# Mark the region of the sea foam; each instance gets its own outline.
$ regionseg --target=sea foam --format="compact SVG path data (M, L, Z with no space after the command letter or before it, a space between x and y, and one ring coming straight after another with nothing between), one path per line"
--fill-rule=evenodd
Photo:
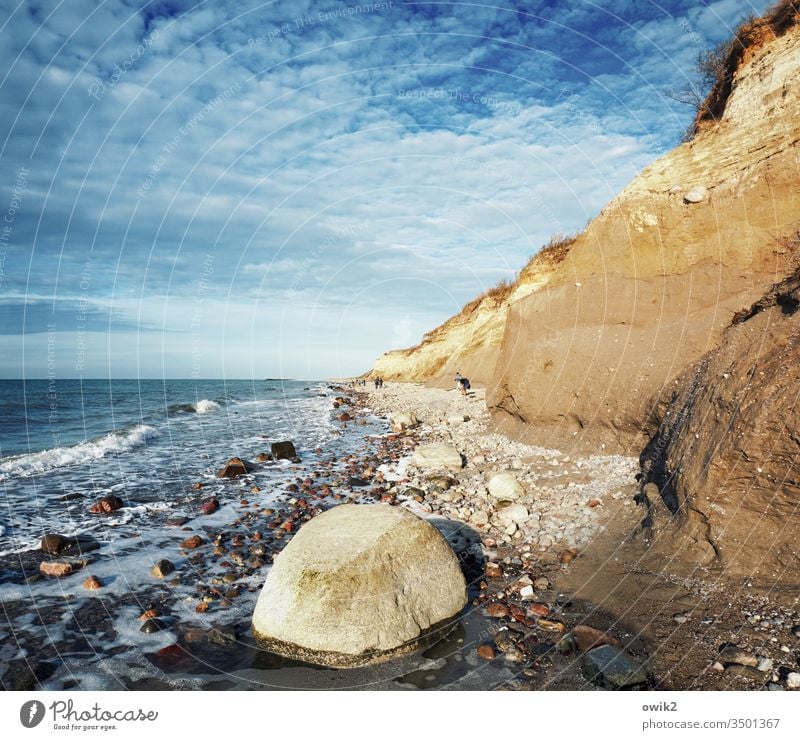
M123 453L145 444L147 440L157 436L158 432L155 428L144 424L140 424L124 431L110 433L101 438L91 441L85 441L69 447L57 447L30 454L19 455L0 464L0 480L6 480L10 477L26 477L58 468L100 459L109 454Z

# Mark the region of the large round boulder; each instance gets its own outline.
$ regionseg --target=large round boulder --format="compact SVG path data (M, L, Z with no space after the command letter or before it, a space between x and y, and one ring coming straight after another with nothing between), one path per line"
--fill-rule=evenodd
M433 643L453 627L466 602L466 584L456 556L445 538L428 522L401 508L378 504L352 505L338 506L307 522L276 559L255 607L252 624L255 637L263 648L285 656L331 667L353 667L381 661Z

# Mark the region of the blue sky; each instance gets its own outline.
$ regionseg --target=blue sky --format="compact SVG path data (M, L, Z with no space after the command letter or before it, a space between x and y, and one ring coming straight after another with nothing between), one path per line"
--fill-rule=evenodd
M0 377L321 377L361 373L382 351L412 344L479 292L518 271L552 233L577 231L643 167L679 142L693 111L663 94L695 80L693 65L699 53L727 37L742 17L763 12L766 2L532 0L526 3L279 2L97 2L86 0L0 2L0 65Z

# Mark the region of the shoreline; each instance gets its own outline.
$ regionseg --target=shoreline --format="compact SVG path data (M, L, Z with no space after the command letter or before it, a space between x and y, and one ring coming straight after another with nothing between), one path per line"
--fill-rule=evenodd
M9 645L2 657L0 681L5 688L84 688L98 684L98 672L113 667L109 688L426 689L598 690L597 681L588 680L579 638L598 640L622 647L636 670L649 671L645 688L758 688L754 677L710 668L720 643L736 639L778 664L783 644L763 645L776 634L772 623L765 627L755 606L724 607L725 591L703 590L700 580L665 583L665 576L636 570L638 553L629 540L639 528L643 511L635 504L637 460L613 455L571 458L557 451L518 443L493 431L481 388L463 398L457 391L393 382L381 388L328 385L326 414L333 428L330 448L306 449L301 462L265 463L230 481L208 472L201 485L187 483L181 502L172 502L152 544L123 537L79 553L88 560L84 568L60 580L42 579L37 570L48 555L37 549L0 559L0 586L8 627L21 618L25 629L13 632L19 648L31 649L39 624L48 639L31 664ZM454 632L428 649L376 666L333 672L282 658L260 650L249 630L252 609L272 559L309 517L338 504L368 502L402 506L432 522L453 546L467 581L469 601ZM461 456L461 468L424 470L410 462L415 450L429 444L453 445ZM136 568L115 584L113 575L118 551L141 547ZM164 580L153 580L145 559L172 558L178 571ZM760 618L746 642L737 622L743 609ZM512 478L519 487L490 492L496 472ZM92 667L59 656L88 652L100 658ZM404 414L419 421L412 428L392 431L391 424ZM100 576L101 589L89 592L80 583L90 574ZM198 548L180 549L192 534L205 540ZM142 634L142 617L151 612L153 631ZM210 516L201 509L210 496L219 499ZM216 468L224 466L225 451L213 450ZM785 612L780 623L790 625L797 613ZM60 598L41 588L59 584ZM23 615L32 611L40 615L32 622ZM678 625L674 614L689 615ZM172 520L181 509L189 516Z

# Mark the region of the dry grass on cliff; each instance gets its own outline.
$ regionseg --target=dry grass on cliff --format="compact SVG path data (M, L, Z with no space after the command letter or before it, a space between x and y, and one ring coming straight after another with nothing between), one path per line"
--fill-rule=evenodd
M740 24L732 38L713 49L702 54L698 60L698 69L703 77L704 84L710 86L710 91L704 100L699 104L694 121L689 131L688 139L719 121L723 116L727 102L733 90L735 74L742 64L746 62L752 52L770 39L781 36L800 22L800 0L782 0L759 18L749 17Z

